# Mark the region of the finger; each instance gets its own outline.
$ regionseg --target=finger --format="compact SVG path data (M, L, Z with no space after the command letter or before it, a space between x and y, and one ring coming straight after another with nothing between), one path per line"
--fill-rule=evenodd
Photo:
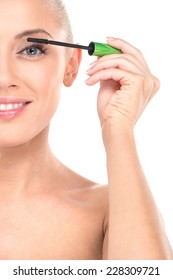
M130 62L136 64L134 65L138 66L138 68L142 70L142 68L144 72L147 73L147 72L150 73L150 71L146 63L137 57L130 54L110 54L112 55L107 55L100 58L90 64L91 65L91 69L93 68L100 63L104 62L108 60L115 59L125 59Z
M148 73L148 69L147 69L140 64L135 63L131 61L127 58L120 56L122 57L113 57L103 61L102 60L97 63L89 69L87 74L90 75L92 75L98 71L105 70L111 68L118 68L127 71L132 72L138 74L144 73L146 74Z
M107 37L107 42L111 44L110 45L114 46L115 48L115 45L119 47L119 50L120 48L123 52L124 53L138 54L139 52L141 53L138 49L131 44L124 40L119 38L109 37Z
M115 68L109 68L111 69L103 70L99 71L94 74L88 78L85 82L86 82L86 84L91 86L101 81L112 80L113 80L120 83L121 84L126 81L130 80L134 80L135 75L131 73L130 72Z
M147 67L148 69L148 66L141 51L135 47L124 40L118 38L108 37L107 39L107 43L113 47L120 49L123 53L124 54L130 54L135 57L138 58L139 62L140 60L142 64L143 62Z

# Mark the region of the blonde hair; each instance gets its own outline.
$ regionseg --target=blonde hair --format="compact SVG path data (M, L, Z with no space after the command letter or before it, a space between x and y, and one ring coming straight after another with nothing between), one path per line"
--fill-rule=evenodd
M57 18L58 23L63 27L65 31L66 37L65 39L69 42L73 42L73 35L70 21L67 10L65 6L65 5L62 0L44 0L47 5L48 3L49 7L51 7Z

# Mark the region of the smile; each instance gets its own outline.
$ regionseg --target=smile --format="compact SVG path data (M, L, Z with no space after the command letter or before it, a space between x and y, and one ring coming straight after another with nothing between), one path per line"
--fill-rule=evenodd
M20 108L21 107L25 105L27 103L16 103L12 104L0 104L0 111L7 111Z
M11 119L17 116L27 108L27 106L32 102L26 102L22 103L0 103L0 119L7 119L5 120Z

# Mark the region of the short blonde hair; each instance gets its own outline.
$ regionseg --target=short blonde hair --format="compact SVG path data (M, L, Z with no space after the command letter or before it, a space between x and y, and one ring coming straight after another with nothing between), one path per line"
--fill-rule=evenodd
M66 40L69 42L73 42L73 35L70 21L68 13L66 8L65 5L62 0L44 0L46 4L47 4L51 7L57 18L58 23L64 28L66 36Z

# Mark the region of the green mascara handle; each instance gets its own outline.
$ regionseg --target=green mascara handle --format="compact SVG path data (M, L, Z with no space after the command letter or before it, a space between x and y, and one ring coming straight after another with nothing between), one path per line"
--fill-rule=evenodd
M88 53L91 57L92 55L95 56L100 57L111 54L122 54L122 51L111 46L103 43L91 42L89 45Z

